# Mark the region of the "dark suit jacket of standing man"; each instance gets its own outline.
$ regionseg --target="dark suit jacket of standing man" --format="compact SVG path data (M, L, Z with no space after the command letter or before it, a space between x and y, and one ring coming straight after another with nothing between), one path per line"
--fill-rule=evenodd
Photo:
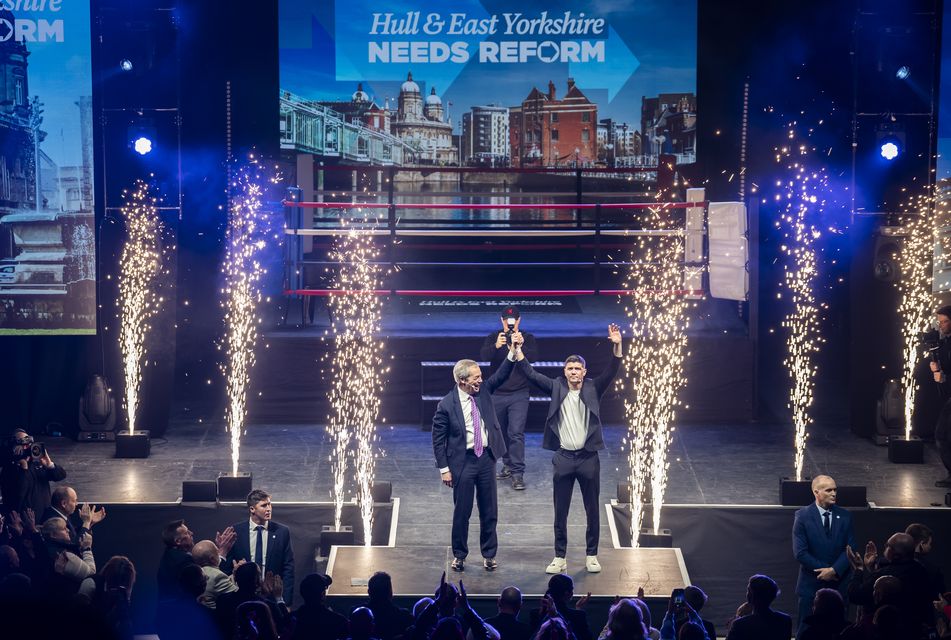
M845 509L836 505L831 506L831 532L826 534L817 504L813 503L796 511L792 534L794 555L801 565L797 585L797 595L802 599L808 599L810 604L816 592L822 588L831 588L839 590L845 598L851 569L846 552L846 546L856 547L853 531L851 514ZM835 581L819 581L814 570L833 566L839 579Z
M268 536L264 569L283 578L283 600L288 606L292 606L294 585L294 559L289 528L273 520L269 520L264 534ZM245 520L233 525L236 535L236 540L226 559L227 573L232 573L233 562L243 560L252 563L250 520Z
M581 400L591 414L584 449L588 451L597 451L605 448L600 413L600 400L616 376L622 359L612 354L611 361L607 368L597 377L585 380L582 384L580 394ZM568 380L563 376L553 379L535 371L526 360L522 360L517 365L529 380L551 395L551 399L543 436L543 448L554 451L560 448L559 426L561 406L568 394Z
M458 386L454 387L439 403L433 418L432 437L436 466L440 469L448 467L454 479L461 476L467 448L465 419L459 397ZM487 432L487 444L495 461L505 455L506 449L497 416L495 412L491 394L507 379L514 366L510 360L506 359L495 373L483 382L478 398L479 413Z

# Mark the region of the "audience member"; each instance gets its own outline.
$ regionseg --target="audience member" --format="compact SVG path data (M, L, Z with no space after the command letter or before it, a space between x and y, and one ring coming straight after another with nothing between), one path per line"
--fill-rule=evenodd
M367 587L369 600L366 606L373 614L374 623L376 636L382 640L390 640L403 634L414 622L413 616L407 609L396 606L393 602L393 589L391 576L384 572L378 572L369 578Z
M686 587L684 591L684 599L699 616L708 599L707 594L699 587L692 585ZM701 616L702 625L708 637L712 640L717 637L714 623L706 619Z
M652 626L652 615L649 607L643 598L644 598L644 592L643 588L639 588L637 597L632 599L641 611L643 620L648 632L648 637L652 640L660 640L660 631Z
M677 640L708 640L708 637L703 625L695 622L687 622L680 627L677 637Z
M935 599L945 592L945 581L940 567L931 561L931 554L934 543L934 535L932 529L926 525L919 523L912 523L906 528L905 533L911 536L915 543L915 559L927 570L932 582L932 595Z
M212 612L206 607L199 603L198 598L205 592L206 578L199 565L192 563L184 566L178 573L176 595L172 598L159 603L157 626L161 640L191 640L197 638L204 640L212 640L223 637L215 623Z
M642 611L639 605L633 599L620 599L610 609L605 627L598 640L647 640L649 636L648 628L644 623Z
M358 607L351 613L350 620L350 640L374 640L378 637L375 634L375 617L371 609L367 607Z
M92 606L102 617L104 622L117 640L131 640L133 636L133 623L131 611L131 598L136 577L136 573L133 563L126 556L114 556L109 559L95 578L96 584L96 591L92 601Z
M779 593L779 589L775 581L767 576L758 574L751 577L748 584L747 599L753 612L734 620L726 640L788 640L792 635L792 621L789 615L772 609L771 605Z
M221 562L218 548L212 540L204 540L195 544L191 552L194 562L200 566L206 577L206 589L198 601L208 608L215 610L217 598L222 594L236 591L237 587L234 583L233 579L219 568Z
M576 637L567 624L565 619L557 615L555 615L544 620L533 639L536 640L576 640Z
M518 618L523 603L521 591L516 586L508 586L502 590L497 600L498 614L484 621L497 630L502 640L528 640L531 636L531 628L527 623L521 622Z
M65 522L72 542L78 545L79 539L83 532L90 531L92 527L102 521L106 517L105 507L91 507L85 504L77 510L78 496L73 488L66 486L61 486L52 491L51 503L42 514L41 523L53 518L62 518Z
M166 525L162 534L162 539L165 546L157 574L157 585L159 602L179 597L178 575L182 568L195 562L191 552L195 546L193 534L183 520L175 520ZM229 527L222 533L217 533L215 542L220 560L219 568L224 569L224 559L229 552L235 541L236 535L233 528Z
M18 573L20 569L20 562L19 557L15 549L7 544L0 546L0 579L14 573Z
M844 601L840 593L836 589L822 588L815 595L812 613L806 619L806 629L799 635L799 640L836 640L847 625L845 617L846 610Z
M531 611L530 622L531 627L538 630L536 635L541 634L541 627L547 618L559 617L563 618L569 632L579 640L593 640L593 635L589 627L586 613L583 608L590 594L579 599L578 604L573 608L571 602L574 584L572 578L566 574L555 574L549 579L548 588L540 608ZM557 634L561 632L557 629L548 628L548 633Z
M853 603L866 606L874 602L874 586L877 579L883 576L895 576L901 583L900 601L898 606L908 624L911 637L918 637L920 629L931 629L934 625L932 589L931 577L923 566L915 560L915 543L913 537L903 532L894 534L886 542L883 562L879 561L876 545L871 540L867 543L864 558L849 549L849 559L856 576L848 590L849 598Z
M239 605L236 614L236 622L233 636L234 640L280 640L280 636L272 614L271 608L264 602L257 600L249 600Z
M303 605L294 612L296 623L293 634L293 640L344 640L348 635L348 623L347 618L331 609L326 603L326 590L332 583L331 577L322 574L314 573L305 577L300 585L300 594L304 601Z
M675 589L668 602L668 607L660 629L660 637L664 640L673 640L679 637L681 628L690 623L697 625L706 637L706 632L701 619L699 615L686 600L683 589Z
M41 531L45 544L47 557L52 570L46 573L43 588L48 596L54 599L67 597L77 594L82 589L83 593L91 596L96 587L90 578L97 572L92 547L92 535L87 533L82 536L79 545L72 544L65 523L62 519L54 518L43 524ZM84 582L90 580L89 584Z
M846 627L840 634L840 640L876 640L876 634L873 621L875 612L878 607L899 602L901 594L901 582L895 576L882 576L876 580L873 589L872 601L859 606L859 618L855 623Z

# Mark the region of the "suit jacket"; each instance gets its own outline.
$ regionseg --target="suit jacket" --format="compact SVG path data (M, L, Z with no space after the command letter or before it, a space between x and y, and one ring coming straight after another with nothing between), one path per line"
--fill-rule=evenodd
M727 640L788 640L792 635L792 621L790 616L784 613L773 610L766 612L756 613L739 618L734 621L727 636Z
M563 376L553 379L537 372L525 359L518 363L519 368L531 382L550 394L551 398L543 436L543 448L556 451L561 447L559 432L560 410L569 390L567 379ZM584 450L595 451L605 448L600 417L600 400L616 376L620 366L621 358L613 357L608 368L595 378L585 380L581 387L581 400L591 414Z
M43 512L38 524L42 524L51 519L56 518L64 519L66 523L66 527L72 543L79 544L79 534L84 528L78 514L78 511L74 511L69 517L65 517L57 510L53 506L48 506Z
M267 556L265 560L265 570L282 577L284 586L283 599L289 607L292 603L294 584L294 558L291 541L290 532L287 526L271 520L265 533L268 537L267 550ZM249 521L245 520L233 525L237 535L235 543L228 555L226 561L227 567L233 567L233 561L244 560L248 562L253 562L251 555L251 534L249 530Z
M827 536L817 505L813 503L796 511L792 534L794 555L801 565L797 585L797 594L801 597L812 597L818 589L828 587L843 590L851 570L846 553L846 546L856 547L853 531L851 514L844 508L834 505L831 510L831 532ZM839 577L836 582L818 581L814 569L833 567Z
M486 619L485 622L490 625L498 631L500 635L500 640L529 640L532 634L530 625L519 621L516 615L501 612L494 616Z
M457 387L454 387L438 404L433 418L432 439L437 468L449 468L452 475L457 478L461 475L466 452L466 430L465 419ZM496 373L483 382L477 400L480 416L486 428L488 445L494 458L499 460L506 452L506 448L492 399L492 393L506 380L513 369L513 363L506 359Z
M218 597L224 594L237 591L237 587L233 582L232 578L216 567L203 566L202 571L207 579L205 592L199 598L199 602L210 609L215 609Z

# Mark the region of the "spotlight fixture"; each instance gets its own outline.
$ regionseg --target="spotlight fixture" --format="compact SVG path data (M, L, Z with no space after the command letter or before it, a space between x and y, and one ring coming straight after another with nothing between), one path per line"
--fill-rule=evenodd
M909 67L904 65L897 69L896 74L896 78L900 80L905 80L909 78L911 74L911 71Z
M133 64L131 60L127 58L123 58L119 63L120 69L124 72L129 72L133 70Z
M133 141L133 149L142 156L149 154L153 149L152 141L147 136L140 136Z
M881 142L880 147L880 155L886 160L891 161L898 157L901 153L901 149L897 139L886 139Z

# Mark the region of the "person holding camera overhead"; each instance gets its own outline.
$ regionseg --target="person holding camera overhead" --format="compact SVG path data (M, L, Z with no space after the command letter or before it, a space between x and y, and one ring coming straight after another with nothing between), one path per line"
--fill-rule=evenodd
M511 479L513 489L523 491L526 487L524 482L525 462L525 429L530 399L530 385L525 375L520 371L514 370L510 376L493 394L495 409L507 449L502 459L503 465L496 478L500 480ZM506 306L501 313L502 331L490 333L485 339L480 352L480 359L489 361L491 370L496 372L508 355L512 336L518 331L524 340L522 351L527 361L537 362L538 354L535 337L530 333L519 329L521 321L518 308L514 306Z
M24 429L18 428L12 434L8 451L8 459L4 462L0 477L0 497L2 497L4 512L19 511L31 508L35 514L42 514L51 503L51 491L49 483L64 480L67 474L63 468L54 464L43 443L36 443Z

